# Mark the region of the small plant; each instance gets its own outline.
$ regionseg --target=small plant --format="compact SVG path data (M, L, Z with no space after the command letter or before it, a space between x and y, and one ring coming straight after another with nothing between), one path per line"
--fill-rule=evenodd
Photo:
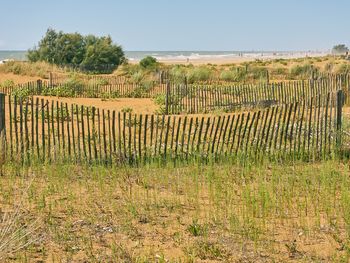
M192 222L187 229L192 235L198 237L196 236L201 236L206 234L206 228L198 223L198 220L193 220Z
M110 98L120 98L121 97L120 92L121 91L116 90L114 91L112 91L110 95Z
M109 81L107 79L103 78L99 78L96 83L98 85L103 85L101 86L108 85L109 85Z
M313 70L314 70L314 67L310 64L306 64L304 65L297 65L293 66L290 70L290 74L292 78L300 77L303 78L308 78Z
M134 110L130 107L125 107L121 109L121 112L125 113L123 112L128 113L132 113L133 111Z
M13 80L11 80L7 79L0 83L0 87L5 88L10 88L14 86L15 84Z
M187 253L193 257L194 258L199 258L202 260L222 260L228 258L228 253L219 245L209 241L199 241L195 243L195 245L187 249Z
M23 100L21 101L26 101L31 94L31 92L29 88L28 87L24 87L22 88L17 88L12 91L12 95L13 97L17 97L17 101Z
M286 247L289 253L289 257L292 258L293 258L297 257L300 253L297 249L297 244L295 239L294 241L289 243L290 244L286 244Z
M166 105L165 106L166 102L166 95L164 94L157 94L153 99L154 103L159 106L158 110L154 113L159 114L164 114L166 111L166 107L165 109Z
M107 92L102 92L100 95L101 100L103 101L107 100L111 97L109 93Z

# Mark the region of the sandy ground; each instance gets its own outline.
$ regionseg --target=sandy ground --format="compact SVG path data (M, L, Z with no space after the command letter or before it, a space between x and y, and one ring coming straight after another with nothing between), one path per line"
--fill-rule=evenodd
M188 57L180 58L169 58L159 59L158 61L162 63L167 65L178 64L182 64L186 65L190 64L197 65L213 64L218 65L233 64L245 62L254 61L258 59L261 60L289 59L311 57L319 57L326 56L326 53L295 53L297 54L285 55L263 55L255 54L250 56L236 57L209 57L187 58ZM129 60L129 63L133 64L137 64L141 60Z
M40 98L51 101L52 100L57 101L57 100L64 103L81 105L88 106L94 106L97 108L109 110L122 111L123 109L130 108L132 109L132 113L143 114L153 114L159 108L152 99L146 98L127 98L111 99L105 100L97 98L61 98L45 96L37 96Z
M20 84L25 83L38 80L39 79L38 77L24 76L20 75L16 75L12 73L6 73L0 72L0 83L7 80L11 80L15 82L13 83Z

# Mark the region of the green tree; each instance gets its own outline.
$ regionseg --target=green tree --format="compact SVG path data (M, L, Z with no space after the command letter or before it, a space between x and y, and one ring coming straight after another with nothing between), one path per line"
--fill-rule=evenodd
M89 35L87 40L86 38L86 51L84 59L81 64L84 68L93 70L98 68L101 65L119 65L124 62L125 59L123 50L120 46L112 44L112 40L110 36L107 37L95 38Z
M113 44L111 36L101 37L97 37L93 35L82 36L80 33L69 33L57 32L53 29L49 28L43 38L39 42L38 47L34 47L33 49L28 51L28 59L33 62L38 61L46 61L53 64L67 66L71 66L86 70L92 70L98 72L107 70L105 68L112 69L117 68L125 59L124 53L120 45Z
M59 34L54 30L50 28L49 28L46 33L45 35L40 41L38 45L39 49L34 48L34 49L28 51L28 59L31 61L46 61L51 63L55 63L55 56L57 52L58 48L57 47L57 41L59 37Z
M339 45L335 45L332 50L332 53L335 54L344 54L349 51L348 47L344 44L337 44Z
M83 36L77 33L72 33L74 34L62 34L57 40L57 46L61 48L56 49L55 56L55 60L56 64L67 65L71 64L72 65L80 65L84 58L85 54L85 41Z

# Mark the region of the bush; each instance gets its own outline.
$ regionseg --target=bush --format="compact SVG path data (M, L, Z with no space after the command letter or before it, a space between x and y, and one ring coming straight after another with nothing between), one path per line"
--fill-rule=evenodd
M118 67L125 59L124 52L120 46L113 44L112 40L110 36L98 37L92 35L84 36L78 33L63 33L62 31L58 32L49 28L43 38L39 42L38 47L28 51L28 59L32 62L42 61L61 66L66 66L94 72L105 72Z
M139 63L142 68L147 69L154 69L158 66L158 62L157 62L156 58L150 56L146 56L148 57L143 58Z
M17 97L18 102L19 100L26 101L30 95L31 94L31 90L27 87L22 87L24 88L18 88L13 90L11 94L13 97Z
M14 86L15 84L13 80L6 80L0 83L0 87L5 88L10 88Z
M329 62L325 64L324 69L326 72L331 73L333 70L334 64L331 62Z
M208 81L212 76L212 72L209 68L202 66L198 67L195 67L192 69L188 71L187 76L188 83L194 83L200 81Z
M338 65L336 69L336 73L339 74L345 74L350 73L350 64L345 63L341 63L343 64Z
M49 96L68 97L76 97L77 94L83 89L84 85L81 80L80 81L77 77L73 76L66 80L65 82L58 86L53 88L49 87L43 89L42 94L45 95ZM88 89L87 91L89 96L91 97L93 92L91 91L93 90Z
M144 73L142 71L138 71L134 73L131 76L131 78L132 82L137 83L141 83L141 81L142 81L144 77Z
M109 81L107 79L103 78L99 78L96 82L97 85L103 85L101 86L108 85L109 85ZM92 81L90 80L90 82L94 82Z
M286 75L288 72L287 68L279 67L276 68L271 71L272 74L281 75Z
M185 81L186 73L186 68L185 68L182 66L176 65L171 68L169 72L171 77L172 81L176 83L183 83Z
M222 71L219 77L221 80L231 82L229 81L237 82L241 81L245 79L246 75L245 71L242 70L238 68L233 68L229 70L226 70Z
M219 77L221 80L228 81L236 81L236 73L232 71L229 71L225 70L223 71L222 71Z
M314 69L314 67L310 64L307 64L303 65L297 65L293 66L290 70L290 74L292 78L299 77L309 77L311 73Z
M267 75L267 69L263 67L251 67L249 71L249 76L254 79L265 79Z
M155 104L159 106L159 108L156 112L156 114L164 114L166 110L165 111L165 107L166 95L164 94L157 94L153 99L155 103Z

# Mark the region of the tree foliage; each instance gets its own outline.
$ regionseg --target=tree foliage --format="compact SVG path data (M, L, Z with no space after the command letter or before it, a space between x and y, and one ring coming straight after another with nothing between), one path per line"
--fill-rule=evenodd
M335 54L344 54L349 51L348 47L344 44L337 44L339 45L335 45L332 50L332 53Z
M62 66L70 66L84 70L91 71L104 71L108 68L113 70L126 60L121 46L114 44L110 36L97 37L93 35L84 36L78 33L65 33L61 31L57 32L53 29L49 28L43 38L39 41L38 46L33 49L28 51L28 58L30 62L43 61Z
M142 68L149 69L153 69L157 67L158 66L158 62L157 62L156 58L155 58L151 56L146 56L148 57L143 58L139 63Z

